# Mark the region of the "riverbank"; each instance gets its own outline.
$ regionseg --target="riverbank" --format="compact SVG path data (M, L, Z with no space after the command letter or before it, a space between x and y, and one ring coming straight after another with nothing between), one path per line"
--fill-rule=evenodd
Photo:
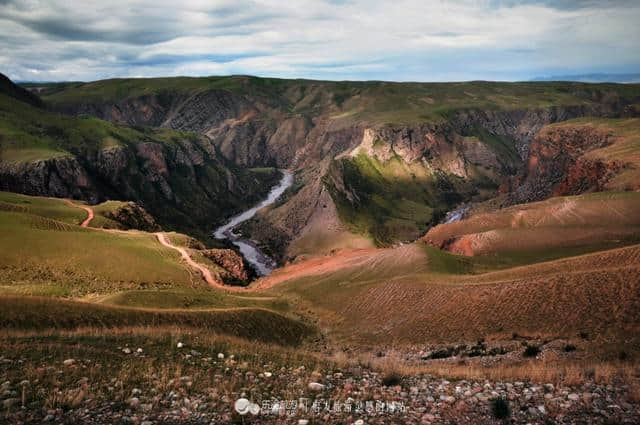
M294 178L293 172L286 170L280 170L282 177L278 184L271 189L266 199L261 202L257 205L233 217L225 224L219 227L213 232L213 236L217 239L228 239L238 248L241 254L248 263L255 269L259 276L265 276L275 269L277 265L275 261L259 249L259 247L252 241L241 236L241 235L233 232L239 225L253 218L258 211L276 202L281 195L293 184Z

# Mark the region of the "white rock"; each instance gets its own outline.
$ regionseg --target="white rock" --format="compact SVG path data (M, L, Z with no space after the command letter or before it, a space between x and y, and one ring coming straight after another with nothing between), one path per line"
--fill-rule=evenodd
M546 411L546 409L544 405L539 405L537 408L540 413L544 414L548 413Z
M266 378L270 378L272 375L272 373L270 372L264 372L264 377Z
M311 391L320 391L324 390L325 386L322 384L315 382L310 382L308 385L308 389Z
M234 408L240 415L246 415L250 410L251 405L250 401L245 398L241 398L235 401Z
M135 351L139 354L143 353L143 349L141 348L139 348Z
M354 424L355 425L364 425L364 421L363 419L359 419L355 421Z
M63 361L63 365L68 366L70 366L74 364L75 362L75 360L73 359L67 359Z
M181 342L178 342L177 344L177 348L183 348L184 346L185 345Z
M567 396L569 400L576 401L580 400L579 399L579 395L575 393L572 393Z
M218 353L217 358L220 359L224 359L225 357L223 353Z
M299 419L298 421L298 425L307 425L309 424L309 420L307 419Z
M121 351L125 354L131 354L132 350L130 348L126 347Z

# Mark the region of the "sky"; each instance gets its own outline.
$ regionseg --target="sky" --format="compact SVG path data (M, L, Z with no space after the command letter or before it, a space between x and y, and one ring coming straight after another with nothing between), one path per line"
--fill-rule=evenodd
M193 76L243 74L272 77L341 80L441 81L494 80L526 80L537 77L593 73L640 73L640 0L309 0L46 0L0 0L0 71L17 81L89 81L114 77Z

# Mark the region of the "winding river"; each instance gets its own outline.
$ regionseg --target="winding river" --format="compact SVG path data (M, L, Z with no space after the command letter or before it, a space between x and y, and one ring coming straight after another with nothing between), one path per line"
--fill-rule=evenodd
M257 205L231 218L230 221L216 229L213 233L214 237L218 239L229 239L234 245L238 247L242 255L256 270L259 275L264 276L269 274L276 266L275 261L265 254L250 240L242 238L240 235L233 232L236 227L242 223L250 219L261 209L274 203L293 182L293 172L286 170L280 170L283 174L282 178L278 184L271 189L266 199Z

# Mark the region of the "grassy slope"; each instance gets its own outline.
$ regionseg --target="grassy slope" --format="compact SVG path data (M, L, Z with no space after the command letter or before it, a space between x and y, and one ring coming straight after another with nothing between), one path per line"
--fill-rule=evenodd
M100 294L105 295L130 290L137 291L139 301L128 301L126 296L114 296L113 303L152 307L156 303L161 307L178 308L184 299L195 298L199 307L263 306L259 300L253 303L235 298L226 299L226 295L218 293L207 287L196 272L188 269L181 261L178 253L159 244L154 235L139 231L121 232L108 232L76 226L86 217L86 212L60 199L28 196L4 192L0 192L0 292L14 294L77 297ZM148 299L153 301L143 301L146 294L153 289ZM186 240L187 236L175 234ZM183 298L177 297L182 292Z
M47 102L54 104L119 101L125 98L149 95L172 96L178 95L187 96L207 89L224 89L266 100L293 113L307 115L328 113L337 121L351 122L356 120L398 124L440 120L452 111L467 108L498 109L510 109L587 104L598 98L597 91L633 98L640 96L640 84L592 84L557 82L545 83L496 83L492 82L436 83L346 82L336 82L229 76L231 77L124 79L116 79L93 82L46 85L42 95Z
M89 152L120 145L126 141L135 143L152 140L158 142L167 143L177 136L186 137L185 134L164 130L155 131L145 130L145 133L130 128L120 127L93 117L71 118L48 113L0 94L0 130L1 140L0 159L4 162L33 161L85 152Z
M622 342L640 329L640 301L639 295L640 273L638 266L640 246L635 246L531 265L505 269L497 272L486 271L508 266L492 258L462 258L430 249L425 258L417 258L406 265L405 253L390 255L383 261L372 256L360 264L311 276L301 276L276 286L271 290L297 298L300 305L312 310L333 341L340 344L371 345L383 344L400 346L440 341L449 342L471 341L497 334L544 334L549 337L575 337L580 331L598 335L602 340Z
M84 327L105 328L113 328L131 326L149 327L170 326L204 328L211 332L252 339L262 342L269 342L287 345L297 345L313 333L313 329L302 323L265 309L261 308L204 310L197 311L140 309L117 307L70 301L54 300L47 298L0 296L0 304L3 314L0 320L0 327L7 329L37 330L48 329L64 330Z
M418 242L398 248L341 253L333 257L312 259L289 266L264 280L274 293L291 297L314 312L334 340L340 343L373 344L383 342L400 345L430 341L450 341L471 340L497 334L549 332L553 336L574 336L583 331L597 334L608 340L623 341L626 332L635 332L640 326L638 287L640 283L640 245L606 250L640 242L638 222L639 193L621 193L601 193L554 199L536 204L515 207L493 215L493 221L482 221L487 228L509 226L504 239L512 248L473 257L453 255ZM518 227L511 227L512 215L506 218L508 210L521 211L528 208L533 211L532 215L519 215ZM540 228L528 229L527 222L548 226L549 232ZM541 244L534 244L526 238L531 235L544 238ZM464 226L464 221L452 225ZM566 209L568 203L576 204Z

